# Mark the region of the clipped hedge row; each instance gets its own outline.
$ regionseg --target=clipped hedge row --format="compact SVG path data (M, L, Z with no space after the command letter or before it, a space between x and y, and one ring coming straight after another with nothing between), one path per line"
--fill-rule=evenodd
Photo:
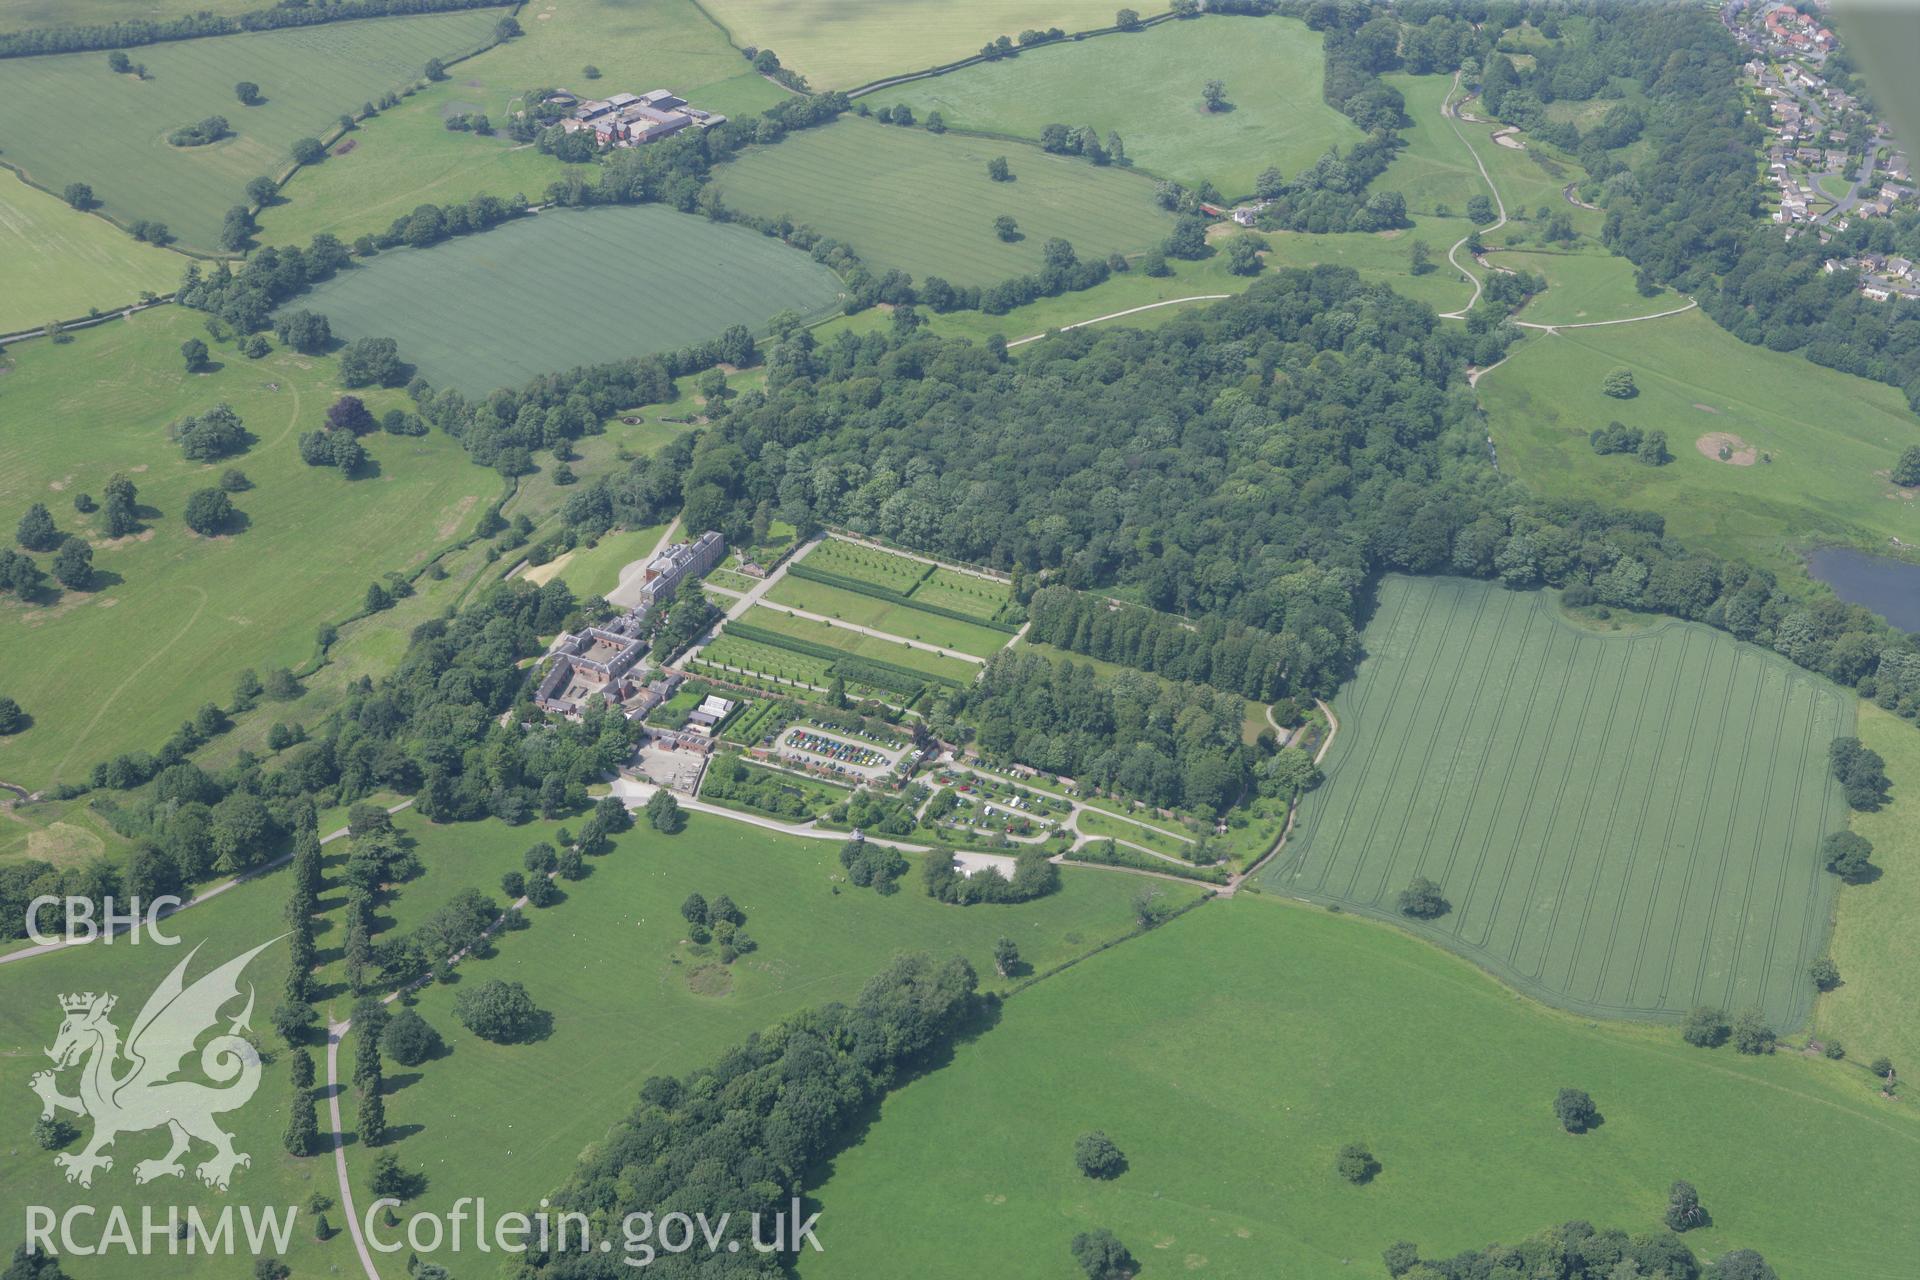
M953 609L924 602L866 581L808 567L802 559L788 566L787 572L790 576L850 591L898 605L959 621L975 624L1011 635L1017 633L1019 628L1013 624L985 619Z

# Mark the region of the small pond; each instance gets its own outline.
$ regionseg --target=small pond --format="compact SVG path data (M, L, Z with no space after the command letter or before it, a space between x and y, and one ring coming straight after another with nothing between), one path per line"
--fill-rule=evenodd
M1808 554L1808 570L1813 577L1830 585L1841 599L1869 608L1903 631L1920 632L1920 564L1842 547L1821 547Z

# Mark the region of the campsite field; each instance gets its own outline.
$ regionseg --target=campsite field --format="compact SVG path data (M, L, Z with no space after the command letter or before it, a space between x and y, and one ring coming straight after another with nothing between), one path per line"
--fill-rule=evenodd
M550 211L427 249L388 252L296 298L287 306L325 313L339 337L390 336L430 382L475 394L523 383L540 374L676 348L717 335L735 323L759 332L768 318L784 308L814 314L835 303L840 282L833 272L799 251L740 227L710 222L657 205Z
M1890 804L1876 813L1853 813L1849 826L1871 841L1880 875L1870 884L1840 888L1830 955L1841 970L1843 985L1818 998L1812 1024L1818 1037L1840 1039L1856 1062L1885 1055L1897 1064L1920 1062L1920 1005L1910 980L1920 962L1920 938L1911 923L1920 917L1920 735L1910 723L1869 703L1860 705L1859 735L1864 743L1884 757L1893 787Z
M187 375L178 352L182 340L205 335L197 313L169 306L77 333L64 346L38 341L13 347L5 382L10 428L0 436L0 515L11 525L32 501L45 502L60 530L89 538L101 583L89 592L62 591L57 600L0 604L0 670L34 721L29 731L0 740L0 778L34 787L84 779L92 764L123 751L154 749L205 701L227 702L242 667L298 666L313 653L315 626L358 612L367 584L389 571L405 571L464 533L500 484L439 433L419 439L373 434L362 440L376 466L357 479L303 464L294 445L298 433L318 427L338 389L332 360L278 352L254 362L218 348L214 373ZM210 464L188 462L167 436L168 424L222 402L230 403L256 440L245 453ZM238 533L203 539L181 523L186 499L232 466L245 473L253 487L232 496L246 524ZM138 487L144 533L105 542L100 512L82 518L72 504L81 492L99 498L109 475L125 471ZM375 413L406 403L401 393L374 391L365 396Z
M480 111L501 128L523 94L537 86L565 87L584 96L669 87L698 107L737 118L753 114L789 95L754 72L692 0L545 0L518 15L525 34L452 68L449 79L423 89L357 129L353 152L297 173L283 190L283 200L260 215L264 240L273 243L302 243L324 230L350 241L359 234L381 230L423 202L445 203L483 193L540 200L549 184L566 176L569 166L500 134L490 138L444 129L449 115ZM602 72L598 81L585 80L581 69L591 63Z
M1653 297L1642 295L1635 286L1633 264L1594 245L1568 251L1535 248L1489 252L1486 259L1495 266L1532 272L1545 277L1548 287L1518 312L1517 319L1538 324L1579 324L1648 316L1686 306L1686 299L1666 287Z
M149 65L149 79L112 73L99 52L12 59L0 85L0 136L8 160L41 186L57 192L73 181L89 182L107 214L123 224L140 218L165 222L183 247L217 252L222 219L230 207L245 203L243 188L251 178L285 172L294 140L337 130L339 115L421 78L428 58L454 58L487 44L501 11L484 9L452 13L388 18L157 44L140 48L136 59ZM217 114L227 118L234 134L210 145L181 148L167 142L169 132ZM251 108L238 103L233 86L242 79L259 83L266 101ZM61 103L85 103L88 128L74 130L71 113L48 106Z
M102 219L69 208L63 200L0 171L0 276L7 284L0 292L0 334L24 330L54 319L72 320L86 315L91 308L110 309L136 302L141 292L167 293L176 286L188 260L180 255L135 240Z
M1256 176L1271 164L1288 176L1308 167L1332 146L1358 143L1365 134L1322 99L1322 37L1296 18L1222 15L1156 25L1137 33L1040 46L1011 57L878 92L869 99L876 106L907 103L920 121L939 110L947 127L1038 141L1042 128L1051 122L1119 132L1128 158L1142 170L1194 186L1209 180L1230 198L1253 193ZM1199 98L1206 78L1223 80L1232 110L1209 112Z
M463 980L518 980L553 1021L553 1035L530 1044L494 1045L467 1034L449 1011L457 986L423 992L417 1009L447 1039L449 1053L420 1067L417 1079L388 1099L389 1125L422 1127L388 1149L430 1181L416 1208L445 1208L461 1195L483 1195L497 1203L525 1203L558 1187L583 1147L629 1110L646 1076L689 1070L798 1009L852 996L899 951L966 956L990 990L1008 985L995 977L991 951L998 936L1012 937L1026 961L1042 971L1130 931L1132 877L1067 869L1059 893L1029 904L956 908L936 903L919 890L917 867L891 898L848 886L834 842L777 835L722 818L693 814L684 833L668 838L640 828L621 836L560 905L533 912L531 929L503 937L496 957L462 966ZM678 905L692 892L729 895L748 914L744 929L759 945L727 968L687 943ZM423 839L426 857L462 857L467 828L456 826ZM365 1187L369 1152L356 1144L347 1149L356 1185ZM567 1081L568 1106L534 1105L561 1077ZM551 830L540 824L511 830L512 840L528 845Z
M1461 580L1388 577L1364 637L1368 658L1334 704L1342 727L1324 767L1328 780L1306 799L1288 852L1262 872L1262 886L1392 920L1481 964L1528 995L1590 1015L1673 1018L1702 1003L1735 1010L1758 1005L1782 1031L1804 1022L1814 992L1804 970L1824 946L1834 885L1817 857L1820 838L1845 823L1845 809L1824 765L1829 741L1853 730L1853 696L1770 653L1702 626L1665 620L1619 635L1581 629L1562 617L1555 597ZM1417 874L1438 883L1452 910L1428 924L1400 916L1394 898Z
M1083 260L1143 251L1160 243L1173 227L1172 217L1153 204L1151 181L1140 175L1011 143L881 124L855 118L794 134L778 144L751 149L715 170L714 183L729 207L775 219L784 215L850 245L875 272L898 267L918 279L937 274L956 284L985 286L1040 269L1044 242L1057 236L1071 242ZM1006 154L1015 180L996 184L985 173L989 159ZM1023 239L1010 243L999 241L993 223L1002 214L1014 216Z
M784 65L805 74L814 90L849 89L886 76L915 71L967 57L999 35L1016 36L1022 29L1059 27L1070 32L1111 25L1115 8L1101 0L910 0L904 5L897 0L706 0L704 7L739 46L775 50Z
M766 600L910 639L986 658L1012 639L1008 633L855 592L847 589L787 575L766 594Z
M1891 537L1920 542L1920 500L1891 484L1887 473L1903 449L1920 443L1920 429L1897 389L1815 365L1801 356L1744 344L1697 311L1647 322L1533 337L1476 384L1504 469L1547 498L1584 498L1663 514L1669 532L1705 550L1760 559L1784 574L1803 575L1799 552L1812 541L1831 540L1878 548ZM1594 455L1587 434L1612 420L1667 432L1673 461L1656 469L1625 456ZM1599 385L1608 371L1621 365L1633 370L1639 394L1625 401L1603 395ZM1717 433L1725 433L1756 452L1753 465L1734 465L1717 457Z
M1920 1239L1912 1219L1887 1213L1877 1187L1911 1183L1920 1167L1920 1127L1908 1107L1873 1098L1858 1067L1783 1054L1761 1060L1687 1047L1671 1029L1593 1025L1523 1001L1456 960L1388 929L1304 907L1245 897L1204 907L1011 998L996 1028L957 1049L951 1063L891 1094L858 1144L834 1157L818 1196L824 1252L801 1259L805 1280L1070 1275L1073 1235L1105 1226L1143 1262L1142 1274L1298 1280L1336 1275L1381 1276L1380 1251L1402 1238L1439 1258L1577 1218L1638 1233L1657 1230L1669 1183L1682 1174L1698 1187L1714 1221L1684 1237L1694 1251L1712 1257L1739 1246L1760 1250L1781 1275L1904 1275ZM1082 1178L1071 1160L1075 1137L1097 1127L1123 1150L1129 1168L1112 1182ZM1559 1130L1550 1103L1563 1086L1588 1088L1606 1122L1578 1138ZM1364 1141L1383 1167L1368 1186L1353 1187L1334 1174L1337 1150ZM1815 1198L1832 1212L1781 1212Z

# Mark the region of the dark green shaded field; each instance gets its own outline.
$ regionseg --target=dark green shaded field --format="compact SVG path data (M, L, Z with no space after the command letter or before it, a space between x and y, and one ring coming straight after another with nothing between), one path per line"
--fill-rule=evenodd
M393 336L403 358L417 365L430 382L476 393L581 365L670 350L716 336L736 323L758 332L777 311L817 312L834 302L840 282L831 270L792 248L740 227L711 222L655 205L545 213L427 249L388 253L301 296L288 305L326 314L338 337Z
M1553 596L1452 579L1388 579L1364 636L1368 657L1335 706L1341 725L1322 788L1307 798L1289 851L1261 876L1265 887L1388 917L1475 960L1530 995L1578 1011L1607 1016L1670 1017L1701 1003L1738 1009L1757 1004L1783 1029L1805 1018L1813 991L1804 970L1823 945L1833 887L1816 854L1821 835L1844 824L1844 810L1824 768L1827 743L1854 726L1851 696L1769 652L1701 626L1666 621L1627 635L1587 631L1564 619ZM1439 883L1453 910L1429 924L1404 920L1395 897L1416 874Z

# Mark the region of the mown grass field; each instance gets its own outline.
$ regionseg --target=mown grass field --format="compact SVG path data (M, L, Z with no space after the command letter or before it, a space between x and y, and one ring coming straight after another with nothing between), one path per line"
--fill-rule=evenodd
M86 315L92 307L104 310L136 302L142 290L165 294L175 288L188 261L183 256L133 240L105 220L71 209L62 199L20 181L9 173L0 173L0 277L7 285L0 293L0 333L22 331L55 319L70 320Z
M245 202L243 187L253 177L279 174L289 166L292 142L336 129L339 115L420 78L428 58L464 55L489 41L499 9L361 21L158 44L138 49L136 59L149 65L149 79L111 73L101 52L13 59L0 85L0 138L7 160L53 192L76 180L90 182L106 213L122 223L144 218L165 222L184 247L217 252L222 219L229 208ZM166 141L169 132L215 114L226 117L235 135L207 146L179 148ZM242 79L259 83L266 101L248 108L237 101L233 86Z
M1310 166L1333 145L1349 146L1365 137L1360 129L1322 100L1322 38L1296 18L1224 16L1159 24L1138 33L1041 46L1005 59L881 91L869 100L876 106L907 103L919 121L937 109L948 127L1037 140L1045 124L1061 123L1119 132L1128 158L1143 170L1195 186L1209 180L1230 197L1252 194L1258 174L1271 164L1289 175ZM1208 112L1200 97L1206 79L1223 80L1232 110Z
M1653 297L1643 296L1635 286L1633 264L1596 246L1570 252L1544 249L1505 250L1487 253L1488 261L1497 266L1537 273L1546 279L1548 287L1518 312L1517 319L1538 324L1579 324L1648 316L1686 306L1686 299L1666 287Z
M359 128L353 152L297 174L283 191L283 201L262 214L263 237L270 243L303 243L322 230L350 239L385 227L423 202L444 203L482 193L540 199L549 183L563 178L569 168L531 146L444 129L448 115L480 110L500 129L524 93L537 86L566 87L584 96L668 87L701 108L738 118L758 112L789 95L754 72L691 0L545 0L525 7L518 18L526 34L452 68L449 80L427 87ZM600 80L586 80L581 69L591 63L602 72Z
M776 584L766 595L767 600L910 639L986 658L1011 639L1010 634L819 582L805 580L789 575Z
M974 574L936 567L914 589L911 600L963 612L988 620L993 619L1007 603L1011 593L1007 584L986 579Z
M619 586L622 571L628 566L647 557L659 541L665 526L655 526L636 530L620 530L607 533L592 547L580 546L543 565L526 569L521 576L540 585L557 578L567 583L577 597L604 596Z
M1670 533L1710 551L1765 559L1784 574L1803 575L1798 551L1811 541L1838 540L1878 548L1890 537L1920 542L1920 502L1890 484L1888 471L1904 449L1920 443L1920 426L1896 389L1811 364L1804 357L1743 344L1696 310L1669 318L1533 338L1476 385L1505 469L1547 497L1580 497L1663 514ZM1612 420L1666 431L1674 461L1654 469L1622 456L1594 455L1587 434ZM1773 460L1749 466L1728 465L1695 444L1712 433L1730 433ZM1607 397L1599 389L1606 372L1617 366L1632 368L1640 394L1628 401Z
M244 13L260 7L259 0L184 0L173 6L152 3L148 0L0 0L0 32L67 26L103 24L142 18L161 18L205 11L223 15Z
M358 479L303 464L294 445L298 433L318 427L338 390L333 361L280 352L253 362L220 347L217 372L186 375L178 346L205 332L194 312L165 306L77 334L64 346L35 341L11 349L0 419L0 514L10 523L33 501L46 502L59 528L92 541L101 584L91 592L63 592L56 602L0 603L0 666L7 689L35 719L29 731L0 740L0 777L34 787L84 778L93 763L129 749L154 750L199 704L226 703L242 667L298 666L312 654L316 625L357 612L367 584L389 571L406 571L464 533L500 484L443 436L362 438L376 466ZM256 439L246 453L210 464L188 462L167 436L168 425L220 402L230 403ZM190 493L214 485L227 467L242 469L254 486L233 496L246 521L242 531L209 540L186 530L180 515ZM103 541L100 512L83 519L72 507L78 493L99 494L115 471L135 481L146 532L115 542ZM376 415L406 402L400 392L363 393ZM303 718L296 706L278 718Z
M1305 268L1324 263L1351 267L1367 282L1385 284L1404 295L1440 311L1455 311L1466 304L1473 289L1446 260L1447 248L1471 229L1465 218L1414 217L1412 228L1376 233L1336 233L1282 232L1261 233L1270 245L1264 256L1268 271L1291 267ZM1410 251L1415 240L1428 245L1430 269L1414 275ZM1230 239L1235 231L1221 231L1220 240Z
M759 627L801 640L832 647L857 658L868 658L968 684L979 676L980 664L951 657L872 636L829 623L800 618L764 605L755 605L741 620L749 625Z
M1102 1226L1115 1232L1152 1277L1188 1273L1248 1280L1316 1280L1333 1275L1381 1276L1380 1251L1401 1238L1440 1258L1574 1219L1656 1233L1670 1182L1683 1175L1697 1186L1714 1222L1684 1237L1704 1257L1745 1246L1762 1251L1781 1275L1905 1276L1920 1239L1913 1219L1888 1213L1879 1189L1920 1177L1920 1126L1910 1108L1873 1098L1859 1068L1784 1054L1761 1060L1687 1047L1671 1029L1590 1024L1526 1002L1455 960L1391 930L1305 907L1244 898L1205 907L1011 998L998 1027L957 1049L951 1063L889 1095L863 1139L833 1160L817 1195L824 1252L801 1258L805 1280L1071 1275L1071 1237ZM1076 1136L1098 1127L1113 1137L1130 1167L1109 1183L1084 1179L1071 1160ZM1550 1105L1564 1086L1588 1088L1606 1121L1582 1137L1562 1133ZM1334 1174L1336 1151L1364 1141L1383 1167L1369 1186L1353 1187ZM1782 1211L1815 1201L1822 1213Z
M422 250L393 251L317 287L286 305L326 314L338 337L390 336L431 383L475 393L522 383L543 373L678 348L740 323L757 332L780 309L817 313L835 302L840 279L809 256L747 229L684 215L662 205L551 211Z
M1059 27L1070 32L1111 25L1115 9L1101 0L934 0L744 0L705 0L704 8L725 28L737 46L776 50L784 65L805 74L814 90L851 88L886 76L919 70L970 56L999 35L1017 36L1022 29Z
M1172 217L1153 204L1151 183L1143 176L1007 142L929 133L917 127L886 126L857 118L794 134L776 145L754 148L715 170L714 182L729 207L768 217L788 216L850 245L875 272L897 267L920 279L937 274L956 284L985 286L1040 269L1047 239L1068 239L1083 260L1143 251L1160 243L1172 228ZM985 173L989 159L1007 154L1015 180L996 184ZM993 222L1002 214L1014 217L1023 238L1011 244L998 239Z
M904 595L923 579L929 566L918 560L836 538L828 537L804 557L809 567L870 583Z
M647 1075L687 1071L796 1010L851 996L898 952L919 950L969 958L987 988L1005 988L995 976L990 950L998 936L1013 937L1027 962L1042 970L1129 932L1134 878L1090 871L1065 871L1060 892L1032 904L955 908L933 902L912 882L891 898L850 887L837 861L837 842L781 836L721 818L693 814L684 833L668 838L641 828L622 836L583 881L564 885L567 901L532 914L532 928L503 937L496 957L461 967L462 981L518 980L553 1021L552 1037L530 1044L497 1046L470 1036L450 1013L458 985L425 991L417 1009L447 1040L450 1052L420 1068L418 1079L388 1099L389 1125L422 1127L390 1148L408 1168L424 1172L430 1183L417 1208L445 1208L461 1195L483 1195L497 1203L528 1203L563 1182L581 1149L627 1112ZM759 945L722 974L702 973L699 985L720 976L725 995L697 993L691 974L714 960L687 947L679 905L690 892L731 896L747 914L746 931ZM463 857L463 826L423 841L431 855ZM370 1153L356 1144L347 1151L357 1187L365 1187ZM530 843L551 829L540 823L510 831L514 842ZM558 1079L567 1081L568 1106L541 1105Z
M1920 736L1912 723L1864 702L1860 708L1859 737L1883 756L1894 785L1889 806L1875 813L1853 813L1849 826L1872 842L1880 877L1870 884L1840 888L1829 955L1840 968L1844 984L1817 999L1812 1025L1817 1036L1840 1040L1857 1062L1885 1055L1898 1064L1920 1062L1920 1010L1911 979L1920 968L1920 936L1911 925L1920 915Z
M1472 158L1441 114L1441 106L1452 85L1451 76L1391 73L1382 79L1402 93L1409 125L1399 132L1405 145L1375 184L1375 188L1402 192L1412 213L1463 217L1467 199L1488 193Z
M1701 1003L1737 1010L1758 1005L1782 1031L1803 1022L1814 994L1805 967L1823 949L1834 887L1817 856L1821 837L1845 823L1845 809L1824 765L1829 741L1853 730L1853 696L1770 653L1699 625L1671 622L1613 636L1570 625L1550 593L1519 593L1465 580L1391 578L1383 584L1358 677L1334 704L1342 728L1324 765L1328 781L1306 800L1289 850L1261 874L1263 886L1388 919L1471 958L1529 995L1584 1013L1618 1017L1675 1017ZM1417 874L1436 882L1453 907L1435 921L1418 924L1397 913L1395 897Z

